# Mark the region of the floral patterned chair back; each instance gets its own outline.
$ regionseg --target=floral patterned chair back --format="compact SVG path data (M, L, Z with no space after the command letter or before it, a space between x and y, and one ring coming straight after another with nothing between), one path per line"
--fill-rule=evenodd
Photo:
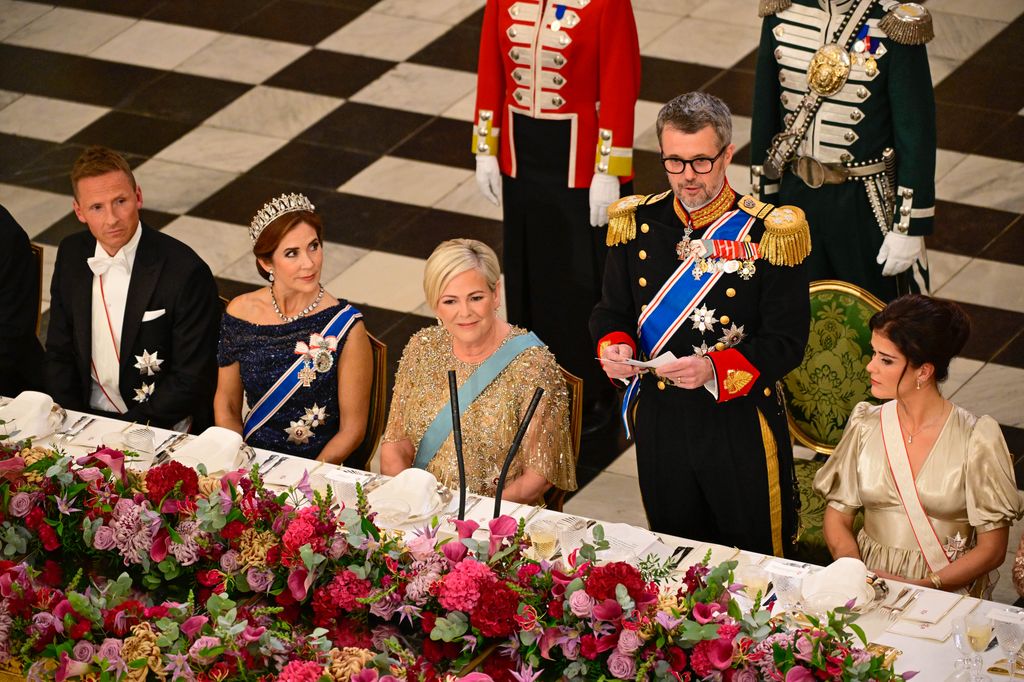
M825 502L812 488L814 476L826 457L832 454L842 435L852 409L859 402L871 399L870 380L866 367L871 357L869 319L885 306L879 299L856 285L836 280L819 280L810 285L811 322L808 342L801 365L783 379L790 432L797 443L816 452L816 460L797 460L795 469L801 500L801 507L796 551L803 560L828 564L831 560L822 531Z

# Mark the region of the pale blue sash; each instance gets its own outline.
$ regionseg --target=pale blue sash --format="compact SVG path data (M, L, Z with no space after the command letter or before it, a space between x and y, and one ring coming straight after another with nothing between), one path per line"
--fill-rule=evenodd
M279 378L251 409L246 418L243 430L243 440L247 440L251 434L260 428L285 404L301 385L298 375L305 361L301 356ZM362 317L361 313L350 305L346 305L327 324L321 332L321 336L334 336L340 340L344 338L352 324Z
M469 406L483 391L517 356L528 348L544 346L543 342L531 331L508 340L473 372L458 390L459 415L464 415ZM445 402L425 432L418 445L414 463L415 468L425 469L452 432L451 404L450 400Z

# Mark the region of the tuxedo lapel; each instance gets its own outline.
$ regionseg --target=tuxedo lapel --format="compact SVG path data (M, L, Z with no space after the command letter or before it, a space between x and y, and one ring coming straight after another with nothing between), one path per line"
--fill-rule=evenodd
M142 233L132 269L122 328L122 336L120 352L122 374L127 366L133 366L132 350L139 332L143 315L156 287L163 265L163 259L153 239L150 229L143 225Z

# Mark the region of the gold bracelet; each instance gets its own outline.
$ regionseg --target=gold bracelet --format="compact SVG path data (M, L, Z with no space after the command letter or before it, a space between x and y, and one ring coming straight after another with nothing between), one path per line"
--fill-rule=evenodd
M942 581L939 575L934 572L932 572L927 575L927 577L931 582L935 589L942 589Z

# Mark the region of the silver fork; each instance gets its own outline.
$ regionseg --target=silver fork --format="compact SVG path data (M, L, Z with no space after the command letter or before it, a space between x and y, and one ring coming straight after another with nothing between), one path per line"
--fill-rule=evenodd
M72 428L62 437L65 444L69 444L73 439L79 435L96 421L96 417L86 417L84 422L76 428Z
M912 594L901 604L895 602L889 609L889 613L888 618L891 623L899 619L907 608L916 601L922 590L913 590Z

